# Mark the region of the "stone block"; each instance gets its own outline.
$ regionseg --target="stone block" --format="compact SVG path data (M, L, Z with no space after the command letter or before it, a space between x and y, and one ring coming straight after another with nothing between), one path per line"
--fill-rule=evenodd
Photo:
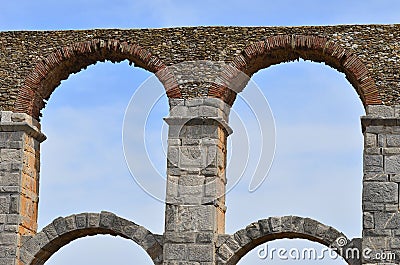
M167 158L169 163L170 162L173 166L177 166L179 165L180 147L181 146L169 146L168 149Z
M0 233L0 245L13 245L17 244L17 234L15 233L6 233L2 232L4 233Z
M64 218L60 217L56 219L53 222L53 224L58 235L61 235L67 232L66 223Z
M187 232L183 233L169 232L165 232L164 235L165 241L163 242L168 243L195 243L197 234L196 232Z
M383 173L384 171L383 167L381 166L372 166L364 165L363 167L363 171L366 173Z
M265 235L270 234L272 232L270 227L269 220L270 219L262 219L258 221L262 234Z
M214 233L207 232L205 233L197 233L196 231L196 242L199 243L213 243L215 237Z
M1 122L4 123L11 122L11 118L13 113L12 111L1 111L0 114L1 118Z
M234 255L233 251L225 244L223 244L218 250L218 255L221 260L226 261ZM225 264L223 263L217 263L220 264Z
M171 260L177 260L182 261L186 260L187 254L187 249L185 244L180 244L166 243L164 246L164 258L166 261Z
M390 181L393 182L400 182L400 174L396 174L394 175L390 175Z
M369 166L375 166L382 167L383 165L383 156L379 155L364 155L364 165Z
M311 235L315 235L319 223L318 222L314 220L309 218L305 218L304 221L304 232Z
M363 229L363 236L370 237L390 237L391 235L391 230L389 229L378 229L372 228L374 229Z
M135 229L133 234L131 238L136 242L138 243L143 241L149 233L148 230L141 226L135 226L133 227L137 229Z
M42 230L46 235L50 241L58 237L58 233L57 233L56 229L53 224L51 224L47 226Z
M100 214L96 213L89 213L88 216L88 227L98 227L100 222Z
M378 147L366 147L368 148L364 148L364 154L371 155L381 155L382 153L382 148Z
M170 108L169 116L172 117L186 117L190 116L188 107L183 105L178 105Z
M235 237L230 236L232 237L229 237L225 243L232 251L236 251L240 248L240 244L233 238Z
M363 207L362 207L364 211L384 211L385 207L385 204L383 203L375 203L367 201L363 201Z
M182 146L180 147L179 148L179 163L178 167L182 169L202 169L206 167L206 155L207 149L203 147L193 146Z
M282 230L282 221L280 217L270 217L269 220L270 222L271 232L275 233L283 231Z
M400 153L400 147L389 147L387 148L382 148L382 154L385 155L399 155Z
M191 99L186 99L185 104L186 106L191 107L195 107L203 105L204 101L204 99L202 98L195 98Z
M397 183L391 182L365 182L364 184L363 195L363 202L382 203L397 203L398 201L398 187Z
M391 238L390 243L391 248L394 249L400 249L400 238Z
M376 134L366 133L365 132L364 138L365 144L364 142L365 147L377 147L377 136Z
M400 135L387 135L386 138L386 146L389 147L400 147Z
M10 209L10 201L9 196L1 196L0 199L0 214L8 214Z
M378 134L378 147L386 147L386 135Z
M209 245L191 244L187 246L188 255L188 259L189 261L200 262L212 262L214 258L214 249L213 245Z
M373 214L368 212L364 212L363 215L363 228L365 229L369 229L374 228L374 219Z
M244 229L240 229L242 230L237 231L233 236L235 240L240 246L244 246L251 242L252 240L248 235L246 230Z
M75 216L76 228L81 229L86 228L87 226L87 214L85 213L81 214L79 214Z
M251 239L255 239L260 238L262 234L259 224L256 222L254 222L246 227L247 234Z
M21 219L19 215L17 214L7 214L7 219L6 223L9 224L18 224L20 223L20 219Z
M218 117L219 111L219 109L211 106L203 105L204 106L200 106L199 115L202 117Z
M396 202L395 204L385 204L385 211L388 212L398 212L399 210L399 206Z
M375 173L367 172L363 174L365 175L364 176L363 180L366 181L370 181L387 182L388 180L388 174L379 173Z
M16 249L15 247L3 246L0 245L0 258L15 258L16 256Z
M378 229L400 229L400 214L396 212L396 213L376 212L375 214L374 212L375 228Z
M6 162L22 161L21 160L22 153L21 150L9 149L1 149L0 152L0 161L1 163Z
M366 109L367 114L368 116L377 117L384 117L382 118L389 117L394 117L394 107L390 106L382 105L368 105Z
M75 217L75 215L70 215L72 216L69 216L65 218L63 219L65 219L66 229L67 231L71 231L76 230L77 226L76 228Z
M389 245L389 239L385 237L371 237L367 236L369 237L364 237L363 242L363 248L365 248L367 247L371 249L378 250L384 250L388 249Z
M113 226L113 222L116 217L115 214L108 212L102 211L100 215L100 221L99 225L100 227L111 228Z

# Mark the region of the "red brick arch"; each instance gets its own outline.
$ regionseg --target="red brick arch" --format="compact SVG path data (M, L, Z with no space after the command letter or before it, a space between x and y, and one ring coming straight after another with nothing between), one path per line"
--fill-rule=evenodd
M259 70L273 65L300 59L310 60L316 62L322 62L345 74L347 79L355 89L364 105L383 104L378 89L373 78L365 64L351 48L344 48L336 41L316 36L290 35L276 35L254 43L247 46L241 53L234 57L227 68L222 74L222 78L225 79L227 84L231 83L235 76L242 72L249 76L251 76ZM209 96L221 98L227 103L232 104L235 99L235 95L225 87L216 85L209 92Z
M164 63L149 51L137 44L132 44L111 39L107 40L93 39L93 40L82 42L77 42L71 45L60 48L48 55L36 64L31 72L26 77L23 85L19 91L14 107L14 111L29 114L35 118L39 118L41 110L52 93L62 80L67 79L70 74L78 72L86 67L99 61L109 60L113 62L119 62L127 59L130 62L149 71L154 73L165 67Z

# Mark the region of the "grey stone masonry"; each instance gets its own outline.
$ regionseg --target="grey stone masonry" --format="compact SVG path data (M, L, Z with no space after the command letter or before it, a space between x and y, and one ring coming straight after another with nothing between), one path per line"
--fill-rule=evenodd
M367 107L367 115L361 118L364 136L364 173L362 203L363 213L363 249L367 249L371 250L368 257L364 257L363 264L373 263L386 264L398 264L400 261L400 249L398 243L400 239L399 185L400 181L400 117L399 106L389 106L377 105Z
M220 99L212 98L202 99L170 99L170 116L164 120L169 124L168 145L167 180L165 229L164 240L164 264L215 264L215 243L218 234L224 233L225 223L226 147L227 136L232 132L227 124L230 107Z
M38 189L39 171L39 143L45 140L45 136L40 132L40 124L26 114L14 113L7 111L1 111L0 126L0 265L12 265L17 264L18 247L21 243L22 235L31 235L36 234L37 224Z
M149 254L155 264L182 265L198 265L235 264L254 247L272 240L286 238L301 238L321 243L332 248L342 247L346 251L362 250L362 258L349 258L340 253L349 264L400 264L400 213L399 209L400 161L400 104L399 66L400 60L400 24L392 25L355 25L276 27L189 27L154 29L105 29L54 31L20 31L0 32L0 265L41 265L60 248L79 237L98 234L118 235L136 242ZM358 95L367 113L361 120L364 137L362 206L363 212L363 238L349 239L337 230L310 218L290 216L264 218L231 235L225 234L225 203L227 138L231 132L228 123L230 108L253 74L273 65L301 59L323 63L343 73ZM154 74L163 85L170 102L170 114L165 120L169 124L165 221L164 235L155 235L143 227L107 212L79 214L57 219L37 234L39 166L39 144L46 138L40 131L39 120L46 103L63 80L98 61L120 62L125 60Z

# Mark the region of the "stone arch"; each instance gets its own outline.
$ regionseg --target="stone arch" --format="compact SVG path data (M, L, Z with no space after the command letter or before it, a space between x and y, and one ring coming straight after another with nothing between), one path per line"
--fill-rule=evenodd
M252 223L231 235L220 235L218 239L217 250L217 256L218 264L231 265L237 264L240 259L250 251L259 245L277 239L305 239L316 242L331 248L343 249L342 253L346 253L346 249L351 248L355 248L360 249L360 243L358 239L348 240L344 234L333 228L323 224L313 219L295 216L285 216L283 217L271 217L266 219L262 219ZM344 259L350 264L358 264L359 259ZM345 242L344 246L339 244Z
M133 241L143 248L151 258L155 264L161 264L163 259L162 256L162 236L153 234L147 229L132 222L117 216L111 212L104 212L98 213L86 213L76 214L66 217L60 217L56 219L50 224L43 228L42 231L31 237L27 238L21 247L20 254L20 259L24 265L42 265L56 252L62 247L74 240L87 236L91 236L101 234L105 234L115 236L120 236Z
M344 48L337 42L322 37L314 36L292 35L275 35L249 45L239 54L235 56L226 69L222 73L221 78L232 87L232 81L237 82L235 79L242 72L249 76L251 76L259 70L277 64L301 59L310 60L316 62L322 62L345 74L347 79L355 89L359 96L364 106L378 104L383 104L378 89L372 76L364 62L359 57L351 48ZM221 98L231 106L235 99L235 94L224 86L216 85L209 90L209 96Z
M67 79L70 74L76 73L90 65L100 61L109 60L113 62L119 62L126 59L130 62L151 72L155 73L165 67L164 63L149 51L138 45L112 39L108 40L93 39L93 40L82 42L77 42L69 46L58 49L36 63L31 72L25 77L24 82L18 93L14 107L14 111L28 114L37 119L39 118L41 109L45 106L45 102L50 96L61 81Z

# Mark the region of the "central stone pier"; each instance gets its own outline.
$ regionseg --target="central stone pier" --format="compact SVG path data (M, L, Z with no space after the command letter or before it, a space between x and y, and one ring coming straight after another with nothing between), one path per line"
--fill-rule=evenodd
M216 241L219 234L225 234L225 218L226 152L227 138L232 131L228 125L228 118L231 107L218 98L205 98L203 99L170 99L170 116L164 120L169 124L168 143L166 212L164 242L164 264L195 264L192 262L198 262L202 264L216 264L215 255Z

